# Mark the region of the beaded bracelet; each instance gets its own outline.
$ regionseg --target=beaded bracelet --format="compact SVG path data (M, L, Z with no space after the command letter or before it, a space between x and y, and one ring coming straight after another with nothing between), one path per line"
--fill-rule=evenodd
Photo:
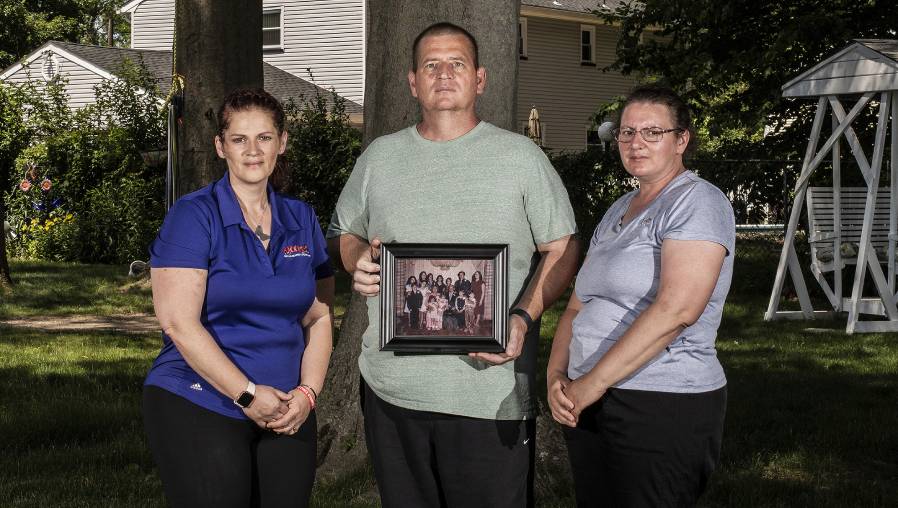
M315 409L316 405L316 401L309 389L306 385L299 385L298 390L302 392L309 400L311 409Z
M317 402L317 400L318 394L314 388L307 384L302 384L299 386L303 386L305 387L312 392L313 395Z

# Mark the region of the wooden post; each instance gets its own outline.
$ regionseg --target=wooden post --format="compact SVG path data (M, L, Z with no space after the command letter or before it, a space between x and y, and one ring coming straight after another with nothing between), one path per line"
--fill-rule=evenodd
M834 310L838 312L842 310L843 287L842 280L842 266L841 245L842 241L841 202L841 163L840 165L841 152L840 147L841 143L837 141L833 146L833 152L832 156L833 164L833 219L834 229L833 269L834 282L833 287L834 301L832 301ZM834 109L832 115L832 127L835 132L839 122Z
M890 171L890 193L888 249L887 261L888 265L888 283L890 292L895 300L896 286L896 242L898 242L898 168L895 167L898 163L898 92L891 92L892 103L891 126Z
M817 110L813 124L812 131L807 148L801 173L796 184L795 193L789 220L785 232L783 249L780 257L768 307L764 318L768 321L775 319L779 304L790 256L794 255L794 238L804 201L807 185L806 175L810 174L813 170L810 164L818 143L827 106L827 101L825 97L821 97L818 101ZM800 266L798 276L801 277ZM792 273L794 281L796 274Z
M867 183L868 189L856 268L849 311L848 322L846 328L847 333L854 333L858 321L864 280L866 275L866 268L870 267L873 278L889 320L898 322L898 315L892 295L886 286L882 271L870 241L873 227L876 201L878 194L879 179L884 150L888 115L891 107L890 100L892 95L888 92L882 92L873 158Z

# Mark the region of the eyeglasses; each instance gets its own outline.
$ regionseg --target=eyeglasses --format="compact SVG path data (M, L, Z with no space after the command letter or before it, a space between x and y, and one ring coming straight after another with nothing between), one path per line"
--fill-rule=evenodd
M655 127L648 127L639 130L628 128L621 129L617 128L612 131L615 140L621 143L628 143L633 140L637 131L646 142L657 142L661 141L665 133L674 132L682 132L685 130L681 128L662 129Z

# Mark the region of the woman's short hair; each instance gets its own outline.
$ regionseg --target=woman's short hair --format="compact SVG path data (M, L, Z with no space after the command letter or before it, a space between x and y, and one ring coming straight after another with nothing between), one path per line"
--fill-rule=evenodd
M285 131L286 121L286 114L280 101L263 89L257 88L245 88L235 90L225 97L217 112L218 136L221 138L230 125L231 116L234 112L258 109L269 113L279 136ZM288 183L288 174L286 161L284 157L279 156L273 173L270 178L272 185L279 191L284 190Z
M667 108L674 123L674 127L690 133L690 140L686 150L691 153L695 148L697 140L693 126L691 110L686 102L674 91L670 87L654 84L640 86L632 90L626 98L620 111L620 115L617 119L617 124L620 125L620 117L628 106L635 103L661 104Z

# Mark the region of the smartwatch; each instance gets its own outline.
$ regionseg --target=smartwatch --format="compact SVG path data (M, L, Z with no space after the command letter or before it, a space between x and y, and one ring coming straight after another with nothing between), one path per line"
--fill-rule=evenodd
M255 386L253 382L249 381L247 387L233 402L238 406L242 408L247 408L251 405L254 400Z

